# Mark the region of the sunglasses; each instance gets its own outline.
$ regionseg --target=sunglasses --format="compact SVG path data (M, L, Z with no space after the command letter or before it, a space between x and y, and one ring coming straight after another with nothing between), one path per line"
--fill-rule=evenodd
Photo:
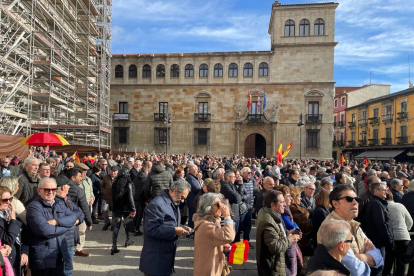
M11 197L12 198L8 198L2 199L2 203L5 204L9 202L9 201L12 202L13 198Z
M57 190L57 188L40 188L38 189L42 189L46 192L44 193L51 193L49 192L55 193Z
M349 239L342 242L346 243L352 243L353 242L353 238L351 235L351 239Z
M345 197L341 197L335 200L339 200L338 201L342 199L345 199L347 202L352 203L353 201L354 200L359 203L361 199L360 197L355 197L347 196L343 196Z

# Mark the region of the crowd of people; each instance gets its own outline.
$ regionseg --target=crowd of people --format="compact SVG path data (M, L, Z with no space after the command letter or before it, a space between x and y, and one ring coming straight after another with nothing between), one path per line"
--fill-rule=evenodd
M193 275L227 275L230 271L228 260L231 244L243 240L248 242L250 250L256 250L257 275L392 275L403 275L408 268L408 275L414 275L414 244L411 239L414 211L414 164L377 162L369 165L355 161L340 163L330 160L285 160L279 164L275 158L248 158L237 156L204 156L187 153L175 155L158 154L114 155L100 152L87 154L82 158L40 148L32 148L28 157L7 156L2 159L0 171L0 210L1 274L9 275L72 275L74 256L88 257L89 253L84 250L87 231L99 226L102 231L112 231L111 255L119 253L118 238L122 223L126 233L125 248L133 244L132 235L144 237L139 269L146 275L171 275L174 271L175 255L180 237L194 240L194 262ZM250 233L254 224L257 228L255 236Z

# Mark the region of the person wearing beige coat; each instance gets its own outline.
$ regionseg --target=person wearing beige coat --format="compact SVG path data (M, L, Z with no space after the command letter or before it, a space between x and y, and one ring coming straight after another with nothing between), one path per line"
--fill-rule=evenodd
M193 276L221 276L226 260L223 252L230 250L230 243L235 239L235 230L233 225L233 221L230 216L229 210L226 205L221 202L222 198L222 194L211 193L207 193L200 197L197 212L193 216L195 234L194 241L194 265ZM220 226L221 216L224 216L224 227Z

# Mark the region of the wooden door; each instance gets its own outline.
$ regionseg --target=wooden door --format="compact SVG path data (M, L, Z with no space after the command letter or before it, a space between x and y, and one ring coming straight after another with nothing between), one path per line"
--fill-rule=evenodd
M252 134L248 136L245 141L245 147L244 156L248 158L251 157L255 157L255 151L256 135L254 134Z

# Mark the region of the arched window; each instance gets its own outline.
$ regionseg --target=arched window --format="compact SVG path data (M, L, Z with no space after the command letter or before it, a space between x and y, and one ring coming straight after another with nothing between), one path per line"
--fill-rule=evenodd
M174 78L178 78L179 76L179 66L177 64L173 64L171 67L170 77Z
M130 65L129 68L129 78L137 78L137 69L136 65Z
M260 62L259 69L259 76L268 76L268 64L266 62L262 62L261 64Z
M229 66L229 77L237 77L238 75L238 65L234 63L231 63Z
M243 76L246 77L252 77L253 75L253 65L251 63L247 63L244 65Z
M300 21L300 25L299 34L301 36L309 36L310 34L310 24L308 20L306 19L304 19Z
M207 64L201 64L199 68L199 77L208 77L208 68Z
M295 22L292 20L287 20L285 23L285 36L295 36Z
M222 64L218 64L220 63L216 64L215 63L214 70L214 77L223 77L223 68Z
M185 77L194 77L194 66L191 64L187 64L185 67Z
M161 64L159 64L156 69L156 77L159 78L164 78L165 76L165 66Z
M324 20L319 18L315 20L314 29L314 35L320 35L320 36L324 35L324 29L325 23L324 25Z
M151 66L147 64L146 63L143 67L142 76L144 78L151 78Z
M121 65L117 65L115 68L115 78L123 78L123 66Z

